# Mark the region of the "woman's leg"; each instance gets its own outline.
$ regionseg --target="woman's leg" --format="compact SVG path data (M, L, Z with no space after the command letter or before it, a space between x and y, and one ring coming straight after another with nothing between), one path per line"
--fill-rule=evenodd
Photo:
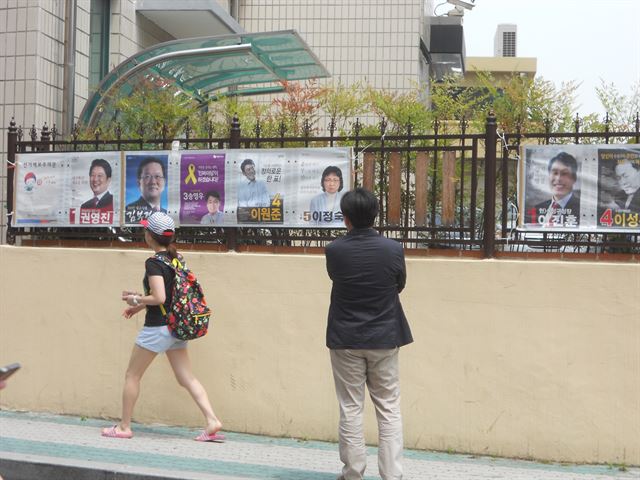
M168 350L166 353L178 383L188 391L204 415L207 423L205 430L210 435L215 433L222 428L222 423L215 415L206 392L201 383L197 380L193 374L187 348L180 348L182 349Z
M127 433L131 431L130 427L133 413L134 407L139 395L140 383L142 377L148 367L157 355L156 353L136 345L134 345L130 360L125 376L122 399L122 419L116 427L117 432Z

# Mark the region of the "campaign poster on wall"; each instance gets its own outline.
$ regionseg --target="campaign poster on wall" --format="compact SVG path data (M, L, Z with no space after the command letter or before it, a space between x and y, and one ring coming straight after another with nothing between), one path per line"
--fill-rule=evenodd
M68 223L69 191L66 187L68 182L69 160L66 154L47 153L43 154L20 154L16 155L15 185L14 191L15 197L13 220L13 226L53 226L64 225Z
M263 150L249 150L229 151L227 169L229 181L228 187L235 207L235 224L252 226L261 225L282 225L284 221L284 211L288 204L286 204L285 179L293 173L288 164L286 151L277 149L267 149Z
M351 148L321 148L234 150L227 151L226 181L227 193L227 210L236 215L227 218L227 224L242 226L276 226L318 228L344 228L340 205L341 196L351 188Z
M75 152L18 154L15 181L15 210L13 221L16 226L137 226L154 211L162 211L172 216L178 225L207 226L299 227L306 228L344 228L340 204L343 195L352 185L352 153L350 148L325 148L258 149L112 152Z
M535 231L640 231L638 219L640 212L640 146L632 145L547 145L543 146L523 146L519 169L518 186L521 209L519 229Z
M112 225L119 223L120 192L120 162L121 156L120 152L80 152L69 157L70 178L69 189L70 198L69 217L69 225L78 226L89 226Z
M605 149L598 149L598 211L597 220L599 228L638 228L640 224L639 218L640 214L640 146L628 148L619 146Z
M125 202L123 224L130 225L137 225L155 211L167 212L168 204L168 186L172 180L168 167L168 151L156 151L154 152L125 152L124 187Z
M181 225L224 225L225 196L225 152L185 152L180 155L180 198L179 217Z
M344 227L343 218L340 206L342 195L351 188L351 159L349 153L343 149L323 148L301 150L296 161L298 162L298 178L296 184L298 203L298 209L296 213L296 224L312 227L329 227L340 228Z

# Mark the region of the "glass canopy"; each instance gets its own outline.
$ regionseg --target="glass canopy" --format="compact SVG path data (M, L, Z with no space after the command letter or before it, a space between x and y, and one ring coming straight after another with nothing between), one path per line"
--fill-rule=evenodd
M79 124L92 128L99 122L101 116L112 114L116 99L129 96L149 80L161 81L162 85L171 85L198 101L204 103L211 99L219 97L222 93L232 95L257 95L282 90L281 82L326 77L331 76L297 32L292 30L249 34L234 34L210 37L183 39L159 44L140 52L121 63L104 78L96 91L88 100L79 118ZM241 85L251 85L251 88L241 89ZM221 92L225 88L230 90Z

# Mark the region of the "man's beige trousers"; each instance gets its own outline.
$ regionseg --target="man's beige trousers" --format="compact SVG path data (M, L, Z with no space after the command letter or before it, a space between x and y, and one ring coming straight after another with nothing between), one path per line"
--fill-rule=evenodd
M379 472L382 480L402 480L402 465L403 436L400 403L398 356L399 348L382 350L374 349L365 350L335 349L330 350L335 386L340 409L339 440L339 450L340 458L344 465L341 478L345 480L363 480L366 464L366 451L363 428L363 414L366 384L376 410L379 443L378 460Z

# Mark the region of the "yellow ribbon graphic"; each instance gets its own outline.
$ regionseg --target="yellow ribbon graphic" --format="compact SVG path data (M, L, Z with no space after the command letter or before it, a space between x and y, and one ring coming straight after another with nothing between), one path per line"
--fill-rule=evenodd
M187 177L185 179L185 184L189 183L191 180L193 184L197 184L197 181L195 175L195 165L193 164L189 164L188 169L189 173Z

